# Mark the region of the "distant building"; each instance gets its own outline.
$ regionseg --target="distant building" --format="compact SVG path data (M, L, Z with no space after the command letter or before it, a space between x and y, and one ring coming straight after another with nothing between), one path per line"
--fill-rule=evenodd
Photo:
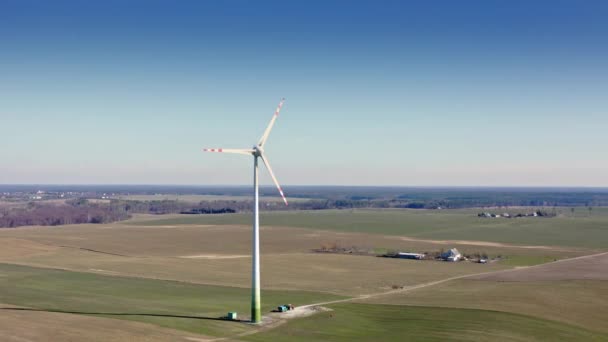
M455 248L453 248L441 254L441 258L445 261L450 261L452 262L459 261L462 257L461 253Z
M424 254L414 253L400 252L395 255L396 258L408 259L412 259L419 260L426 258Z

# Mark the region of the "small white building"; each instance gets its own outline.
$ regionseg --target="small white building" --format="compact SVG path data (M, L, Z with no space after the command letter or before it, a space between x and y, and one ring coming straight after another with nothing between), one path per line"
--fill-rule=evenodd
M458 261L462 259L462 255L461 254L456 248L453 248L449 250L448 251L441 254L441 258L445 261L449 261L454 262Z

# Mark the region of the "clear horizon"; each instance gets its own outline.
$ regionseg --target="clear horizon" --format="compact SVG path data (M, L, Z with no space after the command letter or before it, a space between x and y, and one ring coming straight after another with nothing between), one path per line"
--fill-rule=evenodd
M456 187L608 187L608 95L608 4L601 1L559 1L517 2L481 1L424 3L393 1L352 3L339 1L298 3L229 1L225 2L111 1L93 4L75 1L31 2L8 1L0 4L0 38L4 43L0 58L0 184L158 185L245 186L252 182L251 159L237 155L203 154L202 148L248 148L258 140L281 97L287 101L268 141L267 152L278 179L284 185ZM269 177L262 171L262 184L271 185Z
M608 190L608 187L578 186L503 186L499 185L493 186L461 185L365 185L333 185L329 184L325 185L311 184L287 184L281 186L285 188L292 187L300 187L353 188L398 188L421 189L503 189L550 190L574 190L578 189L595 190ZM20 184L17 183L13 184L0 184L0 190L3 187L43 187L47 186L52 187L150 187L201 188L251 188L252 184L154 184L140 184L136 183L122 184L100 183L96 184L78 183L69 184L51 183L27 183ZM259 186L266 189L275 190L274 184L263 184Z

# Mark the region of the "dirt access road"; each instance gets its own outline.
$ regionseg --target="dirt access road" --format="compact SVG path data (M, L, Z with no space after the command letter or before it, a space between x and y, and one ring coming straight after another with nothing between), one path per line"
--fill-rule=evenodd
M502 280L523 281L529 277L529 281L538 280L539 275L548 281L558 275L564 276L570 274L568 280L580 275L584 279L593 279L608 280L608 252L594 254L565 259L539 265L520 267L512 269L486 272L451 277L439 280L393 290L364 295L343 299L316 303L300 306L291 311L283 313L271 313L266 315L260 325L261 329L244 333L229 337L204 340L209 342L230 340L257 333L261 331L271 329L283 324L291 319L305 317L331 309L322 306L340 303L351 302L388 295L413 291L419 289L433 286L459 279Z

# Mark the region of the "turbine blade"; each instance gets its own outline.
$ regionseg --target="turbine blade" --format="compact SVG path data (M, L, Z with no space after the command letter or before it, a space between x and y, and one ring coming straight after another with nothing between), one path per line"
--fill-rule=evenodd
M240 154L251 155L255 152L251 149L232 149L214 148L206 148L202 150L205 152L212 152L229 153Z
M273 115L273 116L259 142L258 143L259 146L263 146L265 143L279 114L285 100L284 98L283 98L278 105Z
M275 176L267 158L265 154L263 152L259 155L266 166L266 167L280 194L286 206L288 203L280 185Z

